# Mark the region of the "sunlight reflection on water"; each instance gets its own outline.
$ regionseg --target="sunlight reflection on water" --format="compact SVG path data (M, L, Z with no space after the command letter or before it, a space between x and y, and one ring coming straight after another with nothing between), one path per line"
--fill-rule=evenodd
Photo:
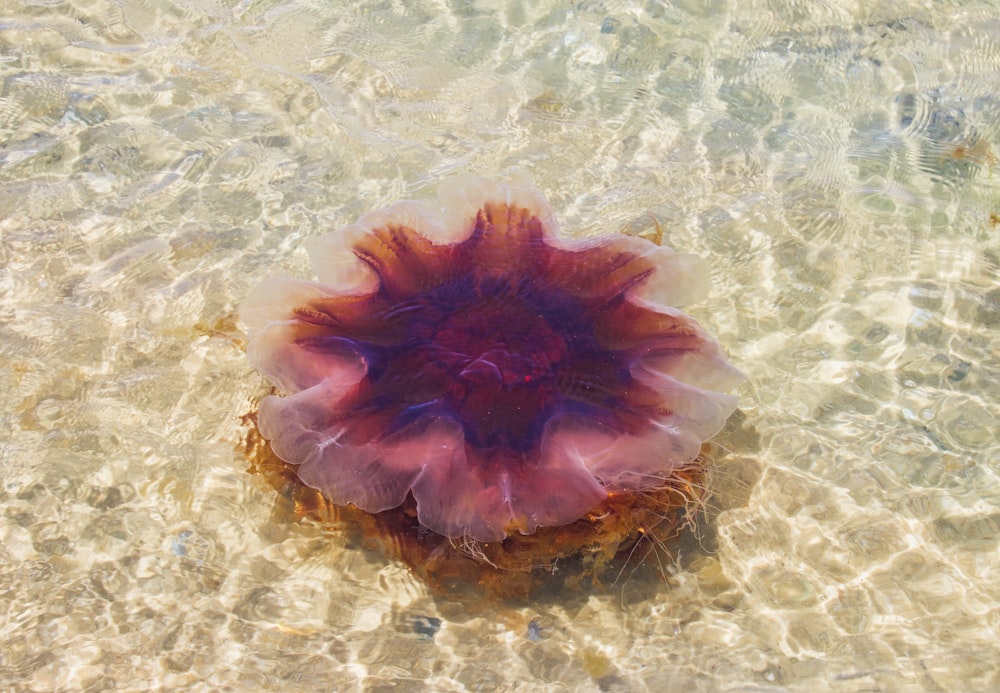
M14 689L253 688L257 689L520 688L699 690L768 685L796 690L988 690L1000 687L996 658L1000 512L998 214L1000 21L990 4L856 6L850 3L359 3L346 10L320 3L128 2L38 2L0 8L0 402L3 518L0 522L0 683ZM709 301L691 309L751 379L741 392L741 416L722 435L712 509L676 559L659 555L661 569L632 573L606 592L559 594L530 603L479 605L431 593L399 565L351 545L335 532L293 521L235 451L242 416L265 388L248 366L231 315L252 286L276 271L307 275L303 241L402 197L428 197L441 177L456 170L499 176L513 167L525 169L546 192L564 229L581 235L662 225L668 245L709 258L715 287Z

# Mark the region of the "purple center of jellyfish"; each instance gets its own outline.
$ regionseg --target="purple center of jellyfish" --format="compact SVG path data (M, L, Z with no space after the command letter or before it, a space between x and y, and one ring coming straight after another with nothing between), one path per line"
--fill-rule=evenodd
M482 275L470 268L418 299L422 309L414 312L408 324L409 338L399 345L368 350L371 366L369 373L376 390L388 389L381 404L389 404L399 391L418 398L391 424L392 429L410 423L414 417L428 413L448 415L462 424L467 443L480 448L505 447L522 453L538 447L544 427L554 414L576 412L607 418L606 410L621 405L609 394L598 411L591 403L568 397L559 378L578 359L606 364L598 379L630 380L627 367L597 346L592 329L583 318L585 307L571 296L531 278ZM576 383L581 390L592 386Z
M491 223L481 213L475 230L467 240L451 245L434 245L409 228L394 227L374 232L373 242L354 251L374 269L381 281L377 291L363 300L326 299L310 306L325 317L328 333L300 339L299 344L315 350L353 350L363 356L368 367L365 381L336 408L357 420L349 441L356 444L391 435L427 415L449 417L461 425L467 445L480 449L508 450L507 459L522 459L538 448L546 425L554 416L576 413L619 432L633 433L649 424L649 417L637 414L648 390L633 380L629 366L635 355L603 345L594 314L624 308L624 293L647 276L652 268L636 256L598 247L578 252L546 245L537 219L496 239ZM564 280L580 252L601 254L604 266L633 265L624 282L584 299ZM503 244L505 261L494 263L498 241ZM406 274L404 282L396 282L396 273Z

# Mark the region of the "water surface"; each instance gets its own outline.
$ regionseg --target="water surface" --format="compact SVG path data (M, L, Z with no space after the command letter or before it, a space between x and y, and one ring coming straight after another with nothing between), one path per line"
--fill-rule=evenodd
M309 2L0 0L0 687L21 690L623 690L980 691L1000 689L1000 550L1000 287L1000 10L994 3L730 2ZM350 545L335 531L294 521L236 451L243 415L267 386L246 364L234 311L251 287L273 273L309 274L302 242L402 197L431 197L440 178L457 170L499 176L514 168L526 170L547 193L565 231L577 234L663 230L666 244L710 259L715 287L709 301L690 308L749 376L715 468L710 509L676 554L593 592L551 594L530 603L478 604L431 592L398 563Z

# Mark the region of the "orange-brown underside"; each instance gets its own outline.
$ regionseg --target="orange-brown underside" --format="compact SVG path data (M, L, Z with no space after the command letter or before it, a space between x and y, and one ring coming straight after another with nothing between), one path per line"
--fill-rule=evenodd
M256 428L256 412L243 417L248 428L244 443L251 473L259 474L279 493L284 512L298 520L305 519L331 525L350 525L363 546L399 560L437 591L481 593L498 598L520 598L555 582L580 589L588 583L601 588L603 576L619 572L632 558L631 549L640 541L652 541L659 549L677 538L686 513L696 507L702 497L703 469L700 458L680 469L663 485L649 491L614 493L581 519L564 526L542 528L530 535L515 533L500 542L467 544L425 530L417 520L415 504L410 496L401 507L374 514L349 506L334 506L318 491L301 483L293 466L275 456Z

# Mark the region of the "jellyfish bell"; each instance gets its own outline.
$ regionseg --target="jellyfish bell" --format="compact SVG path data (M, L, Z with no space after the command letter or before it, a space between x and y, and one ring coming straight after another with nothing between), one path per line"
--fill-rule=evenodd
M702 259L624 234L577 240L563 235L542 192L523 179L506 183L462 175L442 182L437 202L405 201L362 216L356 223L311 241L307 248L318 282L283 277L264 280L245 301L239 312L248 329L248 359L279 391L260 402L258 425L274 454L294 469L297 478L335 504L377 513L411 504L418 525L444 537L489 543L576 523L615 495L658 488L697 457L703 443L718 432L737 405L732 391L744 378L726 359L718 343L678 307L705 298L709 274Z

